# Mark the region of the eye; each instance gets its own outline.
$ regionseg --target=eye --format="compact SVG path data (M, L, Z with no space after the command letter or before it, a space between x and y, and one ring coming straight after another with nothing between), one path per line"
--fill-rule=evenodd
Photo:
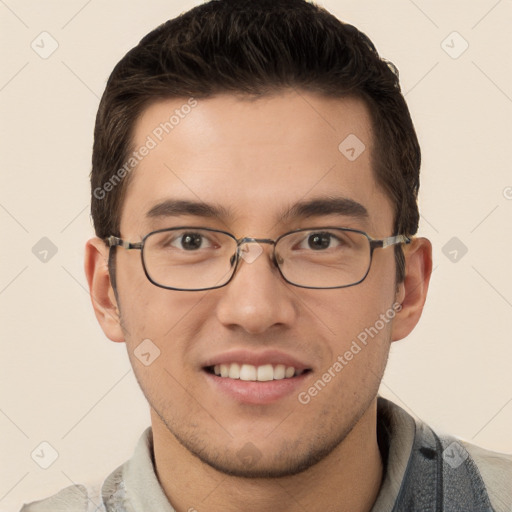
M317 232L309 233L307 237L303 240L299 247L301 249L311 249L315 251L320 251L334 247L344 246L345 242L341 238L329 232L321 231L323 232ZM304 245L306 242L307 246Z
M203 234L196 232L185 232L176 236L175 236L170 244L174 247L188 251L192 251L212 246L210 242Z

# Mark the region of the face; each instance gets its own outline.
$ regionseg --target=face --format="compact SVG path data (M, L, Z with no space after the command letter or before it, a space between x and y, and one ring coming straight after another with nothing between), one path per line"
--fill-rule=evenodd
M248 476L274 476L298 473L328 455L359 422L375 398L388 356L397 290L393 248L376 249L367 279L355 286L338 289L305 289L286 283L271 260L271 245L261 244L263 251L252 263L242 259L233 280L225 287L206 291L176 291L155 287L144 275L139 252L117 248L117 288L123 334L135 374L152 410L153 429L178 442L209 465L229 474ZM149 135L157 143L134 169L123 206L120 231L122 239L135 242L151 231L174 226L208 227L231 232L235 237L275 238L290 230L328 226L356 228L378 239L393 235L392 205L377 184L371 169L372 134L369 114L364 104L356 99L330 99L312 94L288 92L253 100L224 95L199 101L192 109L182 109L187 100L165 100L151 105L135 124L134 147L146 145ZM282 217L296 203L337 198L362 205L367 215L340 209L325 209L302 216ZM257 368L270 365L276 379L263 382L216 376L215 365L224 365L236 377L236 364ZM216 206L220 211L213 216L155 206L178 199ZM148 338L161 354L146 367L136 356L139 345ZM349 158L338 147L352 133L366 146L357 158ZM156 131L176 110L187 111L169 133ZM280 366L293 368L294 376L282 379ZM356 154L363 148L358 142Z

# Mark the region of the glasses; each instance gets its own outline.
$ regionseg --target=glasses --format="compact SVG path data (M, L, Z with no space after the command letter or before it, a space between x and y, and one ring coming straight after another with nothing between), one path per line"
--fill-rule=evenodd
M305 228L286 233L274 240L245 237L238 239L230 233L216 229L181 226L154 231L144 236L141 242L128 242L116 236L107 237L106 242L110 248L120 246L128 250L136 249L141 250L141 258L144 271L150 282L157 286L167 289L186 291L200 291L223 287L231 281L242 259L251 264L264 250L259 245L250 249L248 244L269 244L273 246L272 261L286 282L297 287L316 289L328 289L349 287L361 283L369 273L374 250L403 243L407 245L411 241L406 235L398 235L376 240L363 231L348 228L328 227Z

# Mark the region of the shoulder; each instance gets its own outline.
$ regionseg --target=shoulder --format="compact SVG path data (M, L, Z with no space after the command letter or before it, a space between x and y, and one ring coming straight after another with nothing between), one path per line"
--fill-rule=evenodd
M443 503L444 509L449 510L512 512L512 455L490 451L437 429L435 431L428 425L391 402L380 400L381 421L385 420L389 437L389 454L392 482L400 482L394 485L396 506L393 510L407 511L424 509L430 503Z
M478 494L479 481L481 482L480 487L484 489L488 499L495 512L512 512L512 455L491 451L466 441L447 434L438 434L442 445L443 477L446 483L447 491L455 493L463 487L461 482L466 481L469 485L466 490L471 489Z
M141 498L146 495L147 488L151 485L152 495L158 494L159 486L152 463L152 430L149 426L140 437L132 457L118 467L102 480L96 479L91 483L83 482L79 485L71 485L44 499L25 504L19 512L101 512L117 510L131 510L138 508L150 511L150 507L137 506ZM160 503L166 503L165 495L160 489ZM131 486L131 496L126 488Z
M107 510L126 510L126 496L124 484L123 473L126 463L114 470L106 479L89 483L71 485L50 496L43 499L26 504L21 508L20 512L104 512Z
M488 493L493 506L497 512L510 512L512 509L512 455L491 451L459 439L459 443L471 458L478 469Z
M101 505L101 500L99 496L99 486L88 486L77 484L66 487L55 494L47 498L26 504L21 508L20 512L99 512L104 510Z

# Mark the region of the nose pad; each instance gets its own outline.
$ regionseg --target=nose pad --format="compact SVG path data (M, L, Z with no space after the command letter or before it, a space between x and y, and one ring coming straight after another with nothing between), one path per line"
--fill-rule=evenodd
M233 254L230 259L230 266L233 267L236 263L237 255L245 261L245 262L250 263L254 262L263 252L263 246L255 240L249 240L251 241L244 242L238 246L236 253ZM280 264L284 261L282 257L277 253L274 255L272 253L270 258L272 263L275 268L279 268ZM263 243L267 243L265 240Z
M252 263L263 253L263 249L261 245L254 241L250 241L252 242L248 242L242 243L239 247L239 256L244 259L247 263Z

